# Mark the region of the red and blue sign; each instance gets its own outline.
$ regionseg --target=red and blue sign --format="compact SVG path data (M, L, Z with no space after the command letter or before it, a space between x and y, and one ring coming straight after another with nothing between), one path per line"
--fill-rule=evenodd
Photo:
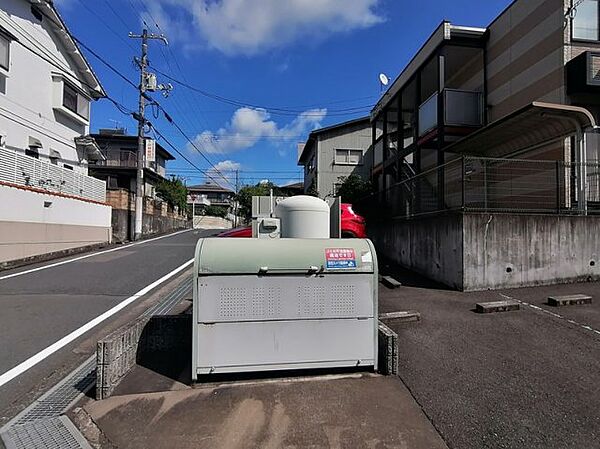
M353 269L357 268L355 250L351 248L326 248L325 251L326 264L326 268L331 269Z

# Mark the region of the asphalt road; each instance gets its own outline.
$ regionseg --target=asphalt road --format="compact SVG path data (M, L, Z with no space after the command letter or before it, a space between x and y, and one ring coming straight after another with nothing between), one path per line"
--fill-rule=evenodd
M415 310L421 312L422 322L415 324L404 324L393 327L399 333L400 376L451 449L522 448L533 449L600 448L600 295L600 283L589 283L473 293L449 291L411 275L401 272L398 276L405 286L397 290L381 289L380 311ZM477 314L472 311L476 302L500 300L506 296L526 302L520 311L488 314ZM587 293L594 297L595 304L555 308L544 304L550 294Z
M193 230L134 245L106 253L99 251L94 256L53 267L0 280L0 376L33 356L186 262L192 258L197 240L212 231ZM50 356L37 366L0 387L0 411L6 409L19 393L24 393L37 386L41 379L45 379L70 360L65 353L72 352L75 345L69 345ZM9 274L26 272L36 267L53 265L56 261L0 272L0 278ZM94 331L101 330L108 322L99 325Z

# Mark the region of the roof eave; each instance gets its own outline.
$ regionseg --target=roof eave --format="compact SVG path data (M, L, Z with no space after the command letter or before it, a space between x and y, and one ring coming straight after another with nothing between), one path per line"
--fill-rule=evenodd
M51 26L54 31L61 40L66 49L74 60L79 72L85 79L90 95L93 99L97 99L107 97L107 94L99 80L95 74L91 65L84 56L76 42L71 35L67 26L54 5L53 0L28 0L32 5L36 5L44 10L45 15L49 17ZM94 86L92 89L88 86Z
M445 19L434 31L412 58L399 75L395 79L376 104L371 111L370 115L371 121L375 120L377 116L387 105L404 85L430 56L437 50L439 46L455 37L478 39L486 38L487 28L472 27L453 25Z

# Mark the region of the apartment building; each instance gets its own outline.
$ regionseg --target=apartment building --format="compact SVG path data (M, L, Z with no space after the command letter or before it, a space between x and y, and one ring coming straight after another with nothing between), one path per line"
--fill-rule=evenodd
M106 187L103 181L88 176L88 162L103 158L97 145L89 135L91 103L106 95L92 68L83 56L51 1L47 0L3 0L0 6L0 263L107 242L111 239L110 227L111 209L106 203Z
M300 145L298 150L298 165L304 166L304 193L317 195L322 198L332 197L336 196L342 178L354 173L365 179L369 177L371 165L367 153L371 145L371 129L369 117L363 117L312 131L304 145Z
M391 258L461 290L553 282L600 276L593 251L584 249L587 244L597 248L594 227L598 225L600 190L597 123L600 115L599 85L600 47L599 2L595 0L515 0L488 26L464 26L445 21L441 23L378 102L371 114L373 145L371 178L378 192L364 206L381 212L373 237ZM574 252L577 247L576 263L561 259ZM544 242L561 241L560 248L544 246ZM584 244L580 239L584 235L592 240ZM532 237L542 227L545 231Z

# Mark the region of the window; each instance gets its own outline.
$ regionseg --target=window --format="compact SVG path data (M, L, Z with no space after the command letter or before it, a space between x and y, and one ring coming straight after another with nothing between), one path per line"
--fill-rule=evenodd
M76 91L68 85L64 83L63 96L63 106L72 111L73 112L77 113L77 98L78 96Z
M60 152L56 151L57 150L50 149L49 159L51 164L56 165L58 165L58 162L61 157Z
M592 40L600 40L599 13L599 0L585 0L572 11L573 16L572 27L572 35L573 39Z
M73 170L73 166L67 164L63 164L63 166L64 168L69 170Z
M34 146L31 146L26 149L25 150L25 155L28 156L38 159L39 159L39 152L38 147Z
M72 112L86 119L90 118L89 117L89 100L86 98L73 87L64 81L63 86L63 97L62 106Z
M335 149L335 164L344 165L358 165L362 164L362 158L363 154L362 150L342 149Z
M10 54L10 40L1 34L0 35L0 67L7 71L9 70Z

